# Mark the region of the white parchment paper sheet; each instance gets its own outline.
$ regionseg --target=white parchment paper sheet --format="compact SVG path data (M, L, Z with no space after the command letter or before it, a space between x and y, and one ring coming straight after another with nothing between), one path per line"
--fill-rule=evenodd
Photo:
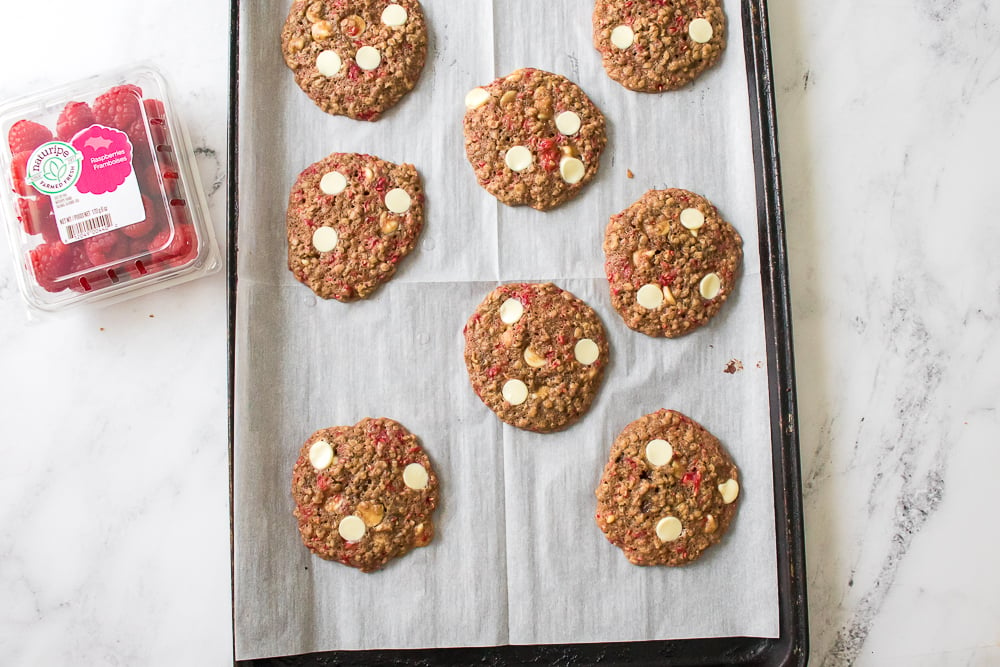
M236 652L239 659L327 650L635 640L723 636L778 636L778 610L769 412L751 139L739 3L727 0L729 45L721 63L688 89L658 96L628 92L606 76L591 42L591 3L578 0L424 0L430 27L429 61L415 90L376 124L325 115L297 89L280 56L279 37L288 3L245 3L241 6L239 224L234 481ZM395 418L420 437L443 482L435 542L371 575L315 558L301 545L292 513L289 475L301 443L317 428L354 422L369 415ZM596 486L614 437L631 420L662 407L676 408L704 424L723 441L742 471L742 506L727 538L693 566L672 569L634 567L606 541L593 520ZM612 355L604 387L584 420L560 434L536 435L502 425L472 393L464 366L462 325L497 282L549 279L587 301L599 312L609 333ZM318 300L287 271L284 218L288 190L300 170L333 151L362 152L416 165L425 179L427 224L420 244L392 281L366 302L346 304ZM708 196L743 236L746 258L738 291L711 325L679 340L652 339L628 330L610 306L600 241L608 218L651 188L684 187ZM465 159L461 126L464 92L525 65L565 74L583 88L608 118L609 142L598 177L576 200L550 213L504 207L479 188ZM744 371L724 373L730 359L741 360Z

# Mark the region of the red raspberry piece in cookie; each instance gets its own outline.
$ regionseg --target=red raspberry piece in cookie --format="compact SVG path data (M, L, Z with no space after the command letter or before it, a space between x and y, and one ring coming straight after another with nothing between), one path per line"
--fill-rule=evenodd
M52 140L52 132L46 127L33 121L25 120L20 120L11 127L8 134L8 142L12 153L31 152L42 144Z
M361 120L375 120L414 87L425 63L427 47L427 29L421 5L417 0L296 0L291 6L281 36L282 50L287 66L292 70L297 84L325 112Z
M141 89L133 85L116 86L97 98L93 106L93 113L98 123L126 131L130 129L136 121L141 119Z
M96 122L95 116L89 105L84 102L70 102L64 108L57 121L56 128L56 132L59 139L63 141L69 141L80 131L92 125Z

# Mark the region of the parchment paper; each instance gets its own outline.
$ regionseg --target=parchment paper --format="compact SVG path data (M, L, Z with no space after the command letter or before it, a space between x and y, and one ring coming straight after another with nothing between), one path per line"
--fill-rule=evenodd
M607 77L591 44L591 3L578 0L423 0L431 31L428 63L415 90L376 124L325 115L296 87L281 58L278 37L288 3L241 4L239 224L234 481L236 653L238 660L325 650L638 640L723 636L778 636L778 610L769 412L749 110L738 1L727 1L729 45L720 64L686 90L660 95L632 94ZM315 558L301 545L292 513L289 476L300 445L317 428L355 422L369 415L395 418L420 437L443 482L435 541L371 575ZM679 409L720 437L741 469L741 508L728 536L697 563L683 568L638 568L606 541L594 521L595 489L614 438L629 421L663 407ZM480 402L469 386L463 360L462 326L480 301L499 281L550 280L585 300L600 313L610 338L611 359L604 386L586 417L565 432L540 436L505 426ZM365 152L418 166L425 183L427 224L420 243L393 280L368 301L350 304L318 300L287 271L284 220L287 193L300 169L334 151ZM606 221L649 188L688 188L709 197L744 237L745 262L738 291L711 325L678 340L652 339L628 330L610 305L601 246ZM579 84L608 117L609 141L598 177L576 200L550 213L503 206L478 187L464 156L462 126L464 92L525 65L562 73ZM724 372L730 360L739 360L744 370Z

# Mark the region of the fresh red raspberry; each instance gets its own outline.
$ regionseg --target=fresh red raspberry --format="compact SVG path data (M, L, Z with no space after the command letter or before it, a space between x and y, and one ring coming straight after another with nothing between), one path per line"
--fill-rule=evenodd
M45 223L51 218L52 225L55 224L50 198L46 195L36 197L19 197L17 201L18 211L18 217L26 234L31 235L41 234Z
M39 193L26 182L26 173L27 163L32 151L22 151L13 155L11 169L12 173L13 189L16 193L22 196L31 196Z
M33 274L38 285L50 292L59 292L70 286L68 281L63 278L73 271L74 254L70 248L59 241L40 245L28 252Z
M184 223L174 224L173 233L169 227L164 229L155 236L149 246L153 262L157 266L164 264L175 267L184 265L192 259L197 253L197 237L192 225Z
M122 232L131 239L138 239L148 236L154 229L160 227L160 222L159 207L154 206L152 200L145 195L141 195L145 214L144 220L122 228Z
M40 227L40 232L45 242L49 243L61 240L58 229L58 224L53 212L49 211L47 215L41 220Z
M119 243L121 236L117 231L109 231L84 239L82 242L86 256L92 266L102 266L114 261L122 256L122 250Z
M69 141L80 131L92 125L96 122L95 116L89 105L83 102L70 102L64 108L57 121L56 128L56 133L59 139L63 141Z
M152 98L144 99L143 104L146 114L149 119L165 119L165 108L163 102L160 100Z
M50 130L41 124L32 121L20 120L11 127L8 134L8 142L12 153L31 152L42 144L52 140L52 134Z
M169 200L183 198L182 190L180 186L179 173L168 161L164 160L157 164L150 164L141 172L140 189L155 201L161 199L164 191Z
M140 102L142 93L141 89L133 85L116 86L97 98L93 106L93 113L98 123L126 131L137 121L141 119L141 111Z

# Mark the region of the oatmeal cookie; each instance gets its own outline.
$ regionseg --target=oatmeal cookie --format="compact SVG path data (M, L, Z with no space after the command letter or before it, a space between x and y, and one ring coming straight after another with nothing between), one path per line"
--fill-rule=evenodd
M742 259L742 239L733 227L722 218L714 205L700 195L681 189L649 190L623 212L612 216L606 228L603 246L606 258L605 269L610 288L612 304L630 328L653 337L665 336L672 338L686 334L703 325L716 315L735 288L738 272Z
M615 440L596 493L597 501L596 522L610 542L621 549L630 562L637 565L684 565L698 559L704 551L721 540L736 514L740 489L738 471L729 455L716 437L690 418L671 410L661 410L631 422Z
M415 547L427 546L435 535L432 516L438 502L439 482L430 460L415 436L394 420L365 418L353 426L338 426L317 431L303 444L292 474L292 495L295 502L294 513L304 545L317 556L369 572L382 568L390 560L404 555Z
M608 341L602 324L596 313L582 300L552 284L511 283L500 286L488 295L470 318L464 330L466 364L473 389L480 398L501 420L518 428L544 433L563 429L576 421L587 411L601 384L608 357Z

